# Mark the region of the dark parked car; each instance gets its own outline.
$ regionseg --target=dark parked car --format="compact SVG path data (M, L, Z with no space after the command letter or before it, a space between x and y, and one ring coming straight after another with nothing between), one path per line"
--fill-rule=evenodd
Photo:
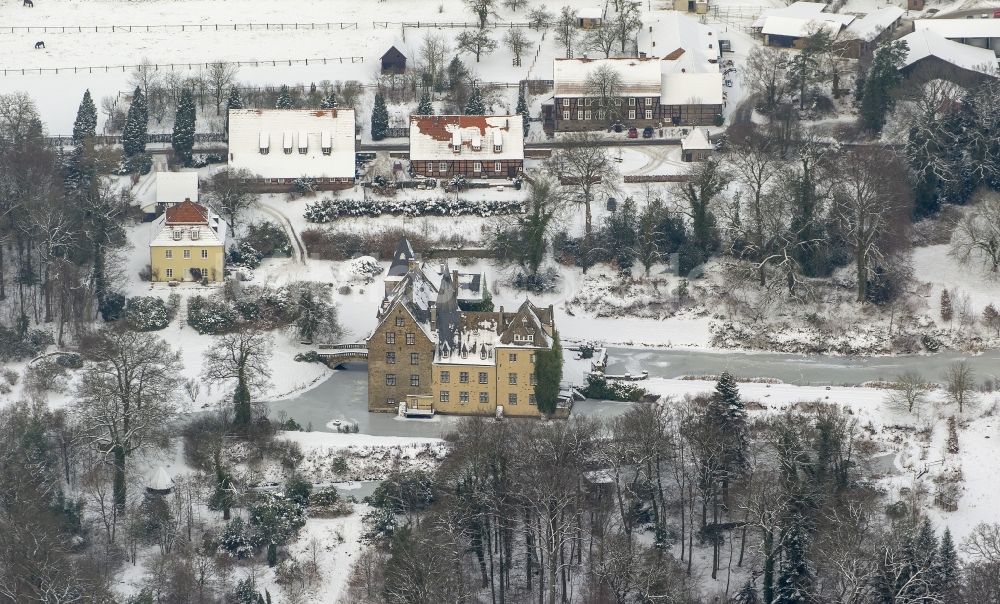
M638 138L638 132L637 128L633 127L628 128L628 132L627 136L631 139Z
M648 126L643 129L642 133L642 137L648 139L648 138L652 138L654 135L654 128L650 126Z
M623 125L619 122L616 122L612 127L613 131L616 133L621 133L624 129Z

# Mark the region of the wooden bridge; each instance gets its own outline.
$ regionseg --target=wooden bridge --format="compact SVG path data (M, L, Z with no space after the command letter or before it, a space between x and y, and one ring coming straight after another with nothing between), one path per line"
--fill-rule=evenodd
M335 369L344 365L345 363L353 361L362 361L367 362L368 354L367 343L351 343L347 344L321 345L317 353L320 358L322 358L327 365Z

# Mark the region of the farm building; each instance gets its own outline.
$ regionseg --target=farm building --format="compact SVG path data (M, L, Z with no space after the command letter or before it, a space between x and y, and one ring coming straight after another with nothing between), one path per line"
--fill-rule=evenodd
M410 134L409 138L411 167L414 173L425 177L448 178L459 175L469 178L515 178L523 170L524 152L522 115L481 116L472 115L432 116L415 116L410 117Z
M554 90L551 114L555 131L583 131L605 129L612 122L616 121L641 127L658 125L659 116L659 101L661 82L660 61L654 58L624 58L594 59L581 58L577 59L554 59ZM613 107L601 107L600 93L588 86L587 80L591 74L603 68L610 68L619 74L621 83Z
M1000 19L919 19L914 22L914 32L929 31L949 40L975 47L993 50L995 54L1000 54Z
M355 179L355 113L350 109L309 110L281 109L257 110L250 108L229 111L229 165L234 168L247 170L256 175L254 182L256 190L267 192L283 192L295 190L297 180L306 183L316 190L333 190L353 187Z
M604 14L604 9L601 7L589 7L576 10L576 16L577 26L583 29L593 29L599 27L603 24Z
M900 38L908 45L908 52L901 71L910 80L916 82L924 82L936 79L945 79L965 87L972 87L986 79L997 77L997 60L992 50L970 46L946 39L928 30L919 30Z
M386 74L402 74L406 71L407 58L396 46L392 46L381 56L381 73Z
M198 174L195 170L185 172L158 172L152 173L147 176L151 181L151 186L140 186L136 197L141 209L147 216L149 220L162 213L168 207L188 199L198 202L199 185Z
M762 35L765 44L778 47L801 48L806 38L820 30L826 29L834 39L855 20L855 16L830 13L825 12L827 4L812 2L796 2L785 7L772 9L765 9L752 25L753 29Z
M862 17L855 20L847 27L845 34L847 41L844 55L853 58L870 55L879 45L892 38L892 34L899 27L905 10L895 6L887 6L871 12Z
M681 142L682 153L681 155L683 162L694 162L703 161L712 156L714 149L707 130L700 128L694 128L690 132Z

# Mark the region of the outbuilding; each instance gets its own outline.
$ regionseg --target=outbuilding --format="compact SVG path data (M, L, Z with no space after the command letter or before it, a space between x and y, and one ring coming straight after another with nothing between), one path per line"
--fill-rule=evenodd
M396 46L392 46L381 56L381 74L401 74L405 72L406 68L407 58Z
M714 149L707 130L700 128L695 128L681 141L682 155L683 162L694 162L703 161L711 157Z

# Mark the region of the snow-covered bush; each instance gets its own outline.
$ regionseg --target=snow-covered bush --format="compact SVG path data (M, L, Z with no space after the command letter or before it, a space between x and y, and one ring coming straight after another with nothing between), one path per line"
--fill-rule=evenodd
M382 266L378 263L376 259L369 256L363 256L356 259L352 262L351 271L356 279L363 281L365 283L371 283L375 277L383 272Z
M107 322L117 321L120 317L124 308L126 299L124 295L116 292L110 292L105 295L104 299L99 305L99 311L103 320Z
M74 353L63 353L55 356L55 362L60 366L69 369L80 369L83 365L83 360L80 354Z
M221 334L230 331L235 327L237 320L237 313L232 304L215 296L210 297L194 296L188 300L188 324L202 334Z
M242 266L251 269L259 268L262 258L262 254L253 247L248 241L244 240L239 243L228 250L226 260L228 269Z
M0 326L0 362L28 358L36 356L48 346L55 342L49 332L39 329L31 329L20 336L16 330Z
M164 328L169 324L170 320L168 309L162 298L151 296L138 296L127 299L124 318L129 328L138 331L156 331Z
M252 557L260 543L259 537L240 517L236 517L225 526L219 538L219 550L238 559L244 559Z
M292 248L286 231L274 222L268 221L257 222L247 225L247 233L243 241L264 257L280 255L291 256Z
M387 214L412 217L425 215L446 216L474 215L484 217L524 213L524 206L520 200L474 200L439 197L431 199L341 199L325 198L313 203L308 204L304 215L307 221L315 223L330 222L341 217L365 216L375 217Z

